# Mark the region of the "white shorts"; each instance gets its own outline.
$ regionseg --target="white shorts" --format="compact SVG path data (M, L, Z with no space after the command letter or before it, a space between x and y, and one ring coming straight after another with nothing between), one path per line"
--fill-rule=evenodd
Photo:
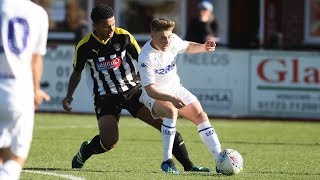
M169 94L178 97L187 105L192 104L190 103L196 102L198 101L197 97L190 92L185 88L182 86L179 87L172 93ZM158 117L154 113L152 109L155 101L156 100L150 97L149 97L145 90L143 90L141 96L140 95L139 101L145 105L150 111L153 117L153 118L157 119Z
M29 152L32 139L34 122L34 108L33 101L27 101L9 98L6 93L0 93L0 99L1 103L0 110L0 148L6 148L10 147L11 151L16 155L23 158L27 158Z

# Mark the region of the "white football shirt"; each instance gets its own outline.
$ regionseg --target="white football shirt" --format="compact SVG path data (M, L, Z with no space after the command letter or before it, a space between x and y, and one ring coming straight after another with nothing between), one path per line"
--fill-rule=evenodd
M141 80L143 87L147 86L151 84L155 84L156 88L162 92L171 94L176 89L181 86L179 77L177 73L177 68L176 63L177 55L186 51L189 45L189 42L183 40L175 34L173 33L171 37L171 43L166 51L157 50L153 48L150 44L151 40L147 41L141 50L138 60L138 69L140 74Z
M48 30L48 16L44 9L41 6L37 5L29 0L0 0L0 21L1 25L0 34L1 32L0 41L0 89L1 97L7 97L7 100L19 100L19 98L31 100L34 97L32 72L31 67L32 53L43 55L46 53L46 49Z

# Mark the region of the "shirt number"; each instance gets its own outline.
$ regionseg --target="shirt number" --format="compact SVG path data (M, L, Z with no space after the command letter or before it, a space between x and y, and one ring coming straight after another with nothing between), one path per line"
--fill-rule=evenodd
M0 53L4 53L4 47L3 49L4 43L3 38L7 38L8 40L8 47L11 52L17 55L21 54L25 49L27 47L27 43L29 34L29 29L30 31L29 25L26 19L20 17L16 17L11 19L8 21L8 33L2 34L1 30L2 32L2 28L0 31L1 36L0 37ZM3 25L2 19L0 19L0 23ZM7 35L7 37L3 37L3 35Z

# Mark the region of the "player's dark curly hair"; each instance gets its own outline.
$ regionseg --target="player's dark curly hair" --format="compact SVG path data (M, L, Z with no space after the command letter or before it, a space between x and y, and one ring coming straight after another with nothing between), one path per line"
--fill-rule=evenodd
M91 13L91 18L94 23L98 22L100 20L108 19L113 17L114 16L114 12L112 8L106 4L101 4L99 5L98 5L94 8L93 9Z

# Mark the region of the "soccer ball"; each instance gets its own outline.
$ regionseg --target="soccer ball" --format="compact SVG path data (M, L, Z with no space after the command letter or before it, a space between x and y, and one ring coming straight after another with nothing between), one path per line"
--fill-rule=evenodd
M225 150L221 151L219 157L217 161L216 168L217 172L229 176L237 174L241 172L243 168L243 159L241 155L238 151L231 149L223 149Z

